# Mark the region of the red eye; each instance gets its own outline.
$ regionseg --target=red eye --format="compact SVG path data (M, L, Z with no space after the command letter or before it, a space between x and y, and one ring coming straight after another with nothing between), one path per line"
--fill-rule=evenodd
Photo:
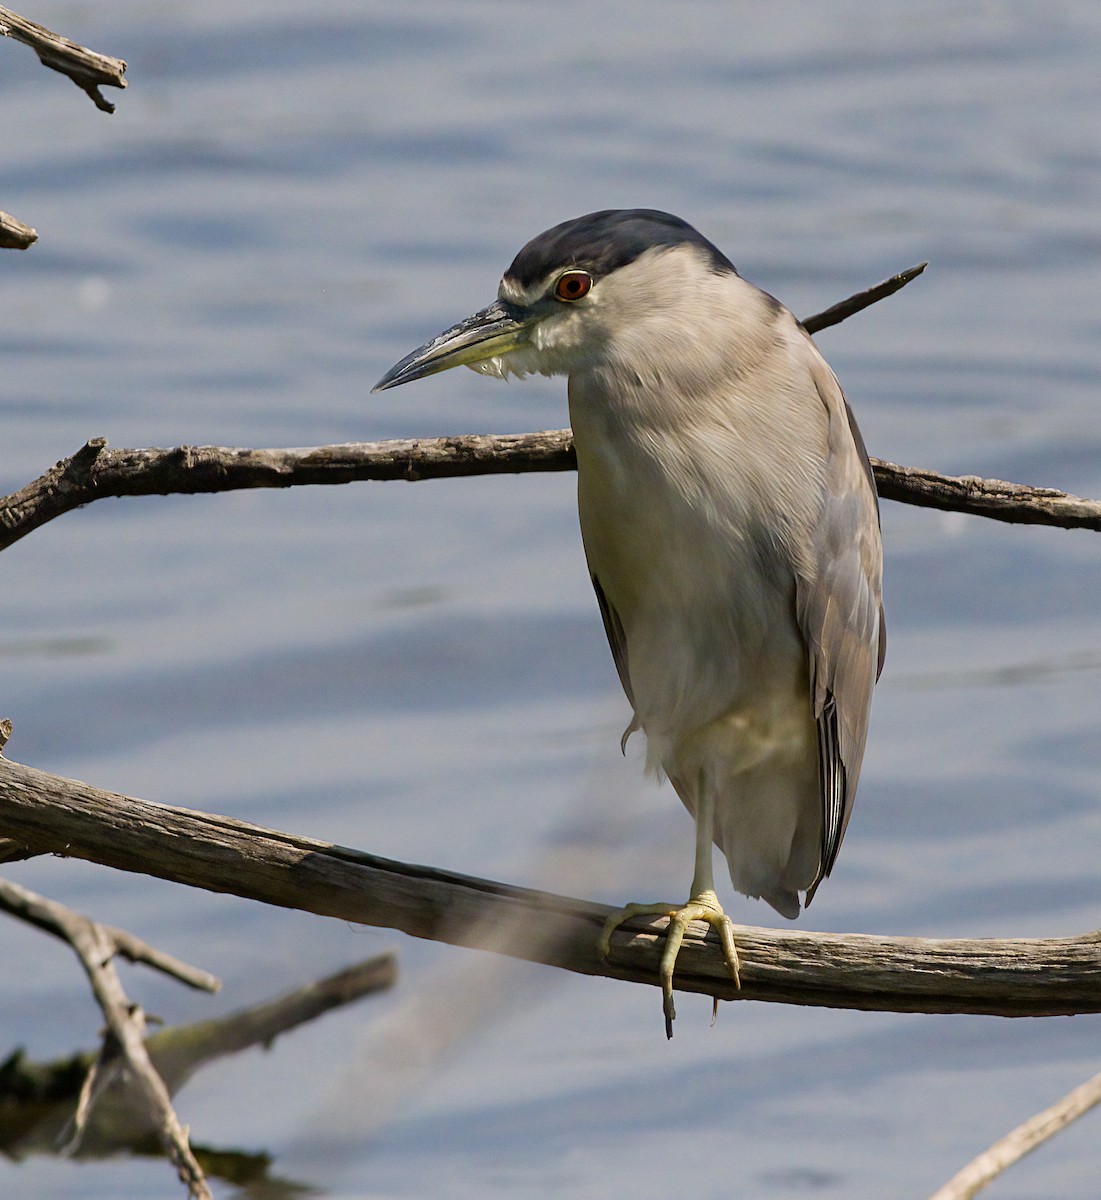
M592 277L584 271L575 270L564 273L559 279L555 288L555 295L559 300L570 302L579 300L589 292L593 283Z

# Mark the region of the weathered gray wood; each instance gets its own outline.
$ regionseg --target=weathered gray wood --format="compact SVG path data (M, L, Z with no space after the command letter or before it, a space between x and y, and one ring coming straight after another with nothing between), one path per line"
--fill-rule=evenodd
M969 1200L1007 1169L1096 1106L1101 1103L1101 1072L1066 1095L1053 1105L1028 1119L983 1152L931 1196L928 1200Z
M67 76L91 98L99 110L109 113L114 113L115 105L106 101L98 89L102 86L124 88L128 85L124 76L127 65L123 60L94 52L15 13L6 7L0 6L0 36L6 36L30 46L44 65Z
M184 962L158 949L126 930L97 923L98 928L113 947L113 952L134 963L141 963L163 972L196 989L212 992L220 990L220 981L208 972ZM75 925L87 920L57 902L38 895L9 880L0 879L0 909L19 919L67 942Z
M496 951L582 973L655 984L665 918L634 921L614 936L612 962L603 962L596 944L609 907L399 862L218 816L159 805L111 793L4 760L0 762L0 834L35 852L77 857L194 886L371 925L393 928L414 936ZM693 927L678 960L677 988L721 997L872 1010L1037 1016L1101 1011L1101 932L1060 939L927 939L825 934L738 926L736 934L742 961L742 990L730 980L717 942L701 939L702 925Z
M1054 488L1040 487L975 476L947 476L926 469L902 466L873 458L872 462L880 497L914 505L981 516L1009 523L1046 525L1070 529L1101 530L1101 501L1081 498Z
M576 466L570 429L511 435L479 435L345 444L303 449L247 449L209 446L110 450L103 438L94 439L20 490L0 500L0 550L61 514L96 500L108 497L208 493L249 488L282 488L304 485L333 485L370 480L421 480L489 474L569 471ZM872 459L877 484L884 498L940 509L970 513L1009 522L1101 530L1101 502L1079 498L1060 491L974 477L952 477Z
M154 966L194 986L218 985L212 977L154 949L128 933L101 925L62 905L7 881L3 881L3 907L65 941L77 956L84 969L107 1026L100 1052L83 1080L67 1145L76 1149L98 1098L124 1068L151 1124L180 1177L195 1200L213 1200L205 1176L192 1151L187 1132L173 1108L168 1089L151 1060L145 1039L146 1019L140 1006L131 1003L123 988L113 961L117 953Z
M38 238L36 230L20 221L6 212L0 211L0 248L25 249L32 245Z

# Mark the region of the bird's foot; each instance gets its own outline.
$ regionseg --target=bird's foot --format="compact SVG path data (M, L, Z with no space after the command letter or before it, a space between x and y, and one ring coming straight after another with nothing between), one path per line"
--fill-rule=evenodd
M674 968L687 927L694 920L704 921L715 929L720 939L726 964L736 985L740 987L739 960L733 936L733 923L723 910L714 891L707 890L692 898L684 905L664 903L642 904L629 904L610 916L603 926L600 942L601 953L606 958L610 957L611 937L617 927L636 916L653 915L665 915L670 919L659 969L667 1038L672 1038L672 1023L676 1016L672 985Z

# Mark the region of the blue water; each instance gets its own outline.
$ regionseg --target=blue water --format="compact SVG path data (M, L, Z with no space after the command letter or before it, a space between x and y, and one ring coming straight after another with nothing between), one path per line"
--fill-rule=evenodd
M652 206L684 215L801 316L923 259L931 268L902 294L819 338L878 457L1101 495L1101 10L1089 3L616 3L198 3L170 8L134 1L29 14L129 63L130 86L109 118L15 43L0 43L2 207L39 228L39 245L0 256L1 488L9 492L98 434L116 446L194 444L269 446L562 427L567 421L561 380L502 384L465 372L370 397L372 383L410 348L494 297L500 273L523 242L554 222L603 206ZM683 894L691 872L691 825L670 794L643 780L637 748L622 763L616 743L626 716L581 557L570 476L564 475L107 501L61 518L3 553L0 709L15 722L12 758L116 790L220 813L462 872L611 901ZM1097 1018L1009 1022L726 1005L712 1030L706 999L686 997L667 1046L654 989L585 979L52 858L9 868L10 876L217 972L226 986L213 1000L128 969L131 993L167 1021L231 1011L389 946L404 972L395 991L195 1077L178 1099L197 1142L271 1153L274 1173L333 1197L924 1197L997 1136L1099 1069ZM1069 935L1101 926L1101 621L1097 535L1022 528L884 504L889 647L857 810L836 870L803 923L809 928L933 935ZM100 1023L75 962L38 934L0 924L6 1041L44 1059L92 1043ZM167 1165L127 1160L85 1165L38 1157L0 1167L0 1195L51 1197L179 1196ZM998 1197L1094 1200L1101 1167L1095 1115L1002 1178ZM736 921L772 923L766 907L725 894Z

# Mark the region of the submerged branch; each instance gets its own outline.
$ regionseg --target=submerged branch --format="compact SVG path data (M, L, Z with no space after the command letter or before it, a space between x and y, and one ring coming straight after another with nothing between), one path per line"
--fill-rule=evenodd
M401 931L412 936L495 951L581 973L656 985L665 918L633 920L614 936L612 961L602 959L597 941L610 907L390 860L226 818L128 798L5 760L0 761L0 831L34 852L69 856L277 905ZM1037 1016L1101 1011L1101 932L1060 939L929 939L811 933L738 926L736 936L742 959L742 989L730 981L719 945L694 925L679 957L675 987L716 997L871 1010Z
M71 1125L69 1145L75 1148L83 1133L97 1098L125 1071L180 1178L196 1200L211 1200L210 1188L189 1144L188 1133L173 1108L168 1089L150 1059L145 1040L145 1018L140 1006L130 1003L112 961L117 954L151 965L194 986L217 991L217 979L156 950L132 935L96 923L57 902L38 895L7 880L0 880L0 907L63 939L74 951L83 966L107 1025L101 1049L85 1078Z
M253 1047L269 1049L277 1039L327 1014L391 987L398 973L394 953L384 953L230 1014L158 1029L144 1039L151 1060L171 1096L204 1067ZM98 1055L87 1051L51 1061L34 1061L18 1049L0 1064L0 1154L18 1162L33 1154L58 1155L61 1135L72 1128L78 1098ZM117 1078L100 1090L72 1156L85 1160L106 1158L121 1153L152 1155L161 1153L154 1116L125 1078ZM228 1179L256 1162L246 1154L226 1147L215 1150L193 1144L194 1155L209 1174Z

